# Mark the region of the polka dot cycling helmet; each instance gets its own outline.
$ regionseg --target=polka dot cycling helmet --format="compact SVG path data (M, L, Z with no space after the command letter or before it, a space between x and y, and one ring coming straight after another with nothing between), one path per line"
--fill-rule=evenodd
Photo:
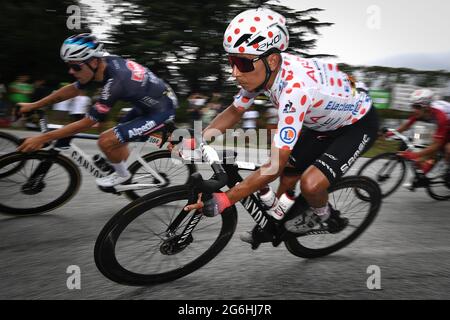
M289 40L289 35L286 26L286 19L281 15L269 9L263 8L245 10L235 17L230 23L224 35L224 40L223 44L226 52L232 54L245 54L260 55L270 50L276 49L280 51L284 51L288 48Z

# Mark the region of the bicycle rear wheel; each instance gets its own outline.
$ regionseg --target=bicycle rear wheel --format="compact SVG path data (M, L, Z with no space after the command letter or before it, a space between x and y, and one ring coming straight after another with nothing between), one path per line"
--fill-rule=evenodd
M156 172L166 179L167 183L162 186L149 189L137 190L130 190L125 192L125 195L131 200L135 200L159 188L178 185L185 185L188 181L191 175L196 172L196 166L193 164L187 164L172 158L171 152L167 150L161 150L156 152L148 153L141 158ZM132 176L130 184L137 183L145 183L156 184L158 182L142 165L138 160L130 165L129 170Z
M357 174L359 176L365 176L370 178L379 184L382 193L382 197L384 198L390 195L397 190L405 178L406 174L406 164L405 160L394 153L384 153L374 157L366 162L359 170Z
M12 215L27 215L43 213L54 209L62 205L71 199L75 195L79 188L81 182L81 178L79 170L73 162L64 156L41 150L33 153L13 153L5 156L0 159L0 172L10 172L0 178L0 212ZM9 168L15 168L13 171Z
M196 212L187 212L182 209L187 205L196 201L190 185L171 187L155 191L129 204L112 217L104 227L97 238L94 251L95 262L101 273L111 280L125 285L148 285L175 280L195 271L210 261L227 245L235 230L237 222L237 215L235 206L228 209L220 217L208 218ZM199 222L188 236L184 232L192 218Z
M288 250L293 254L299 257L306 258L316 258L328 255L337 251L351 243L363 233L374 220L381 206L381 193L377 184L372 180L366 177L350 176L341 179L329 188L329 202L335 210L340 211L340 218L348 219L348 224L342 226L342 230L331 230L331 220L325 223L320 227L301 236L290 235L285 244Z

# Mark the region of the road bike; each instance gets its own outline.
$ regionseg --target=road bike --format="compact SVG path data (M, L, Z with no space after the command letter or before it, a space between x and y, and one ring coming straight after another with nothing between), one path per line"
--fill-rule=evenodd
M113 169L101 155L89 156L82 149L72 142L72 139L98 139L98 135L88 134L77 134L77 135L52 142L49 146L41 150L30 153L13 152L0 157L0 213L15 215L24 215L39 214L53 210L69 201L77 192L81 184L81 173L79 167L83 168L87 173L97 178L103 177L111 173ZM118 194L125 194L130 200L134 200L156 188L162 188L170 185L185 184L192 173L196 171L195 165L191 163L185 163L172 157L172 153L168 150L161 150L141 155L145 144L162 147L167 139L175 129L173 121L167 121L162 127L145 138L146 143L141 142L132 144L130 156L127 160L128 168L132 176L128 183L109 188L99 188L103 191ZM41 117L39 121L41 132L46 132L48 128L45 117Z
M395 152L388 152L376 156L366 162L359 170L357 174L370 177L379 184L382 191L382 198L387 197L396 191L406 178L407 167L410 168L413 176L412 183L408 186L409 190L414 191L418 188L425 188L428 194L435 200L444 201L450 199L450 167L441 154L438 155L434 166L430 172L424 174L413 161L408 160L400 156ZM426 147L422 145L412 143L411 139L395 130L396 129L384 129L384 132L390 131L393 135L393 139L400 141L398 151L413 151Z
M221 156L210 146L202 144L200 148L204 160L210 164L214 174L211 179L205 181L199 173L194 173L186 185L164 188L146 195L130 203L111 218L104 227L97 238L94 251L95 263L102 274L111 280L121 284L132 285L150 285L174 280L187 275L204 266L223 250L234 234L237 223L237 210L235 205L227 209L219 216L213 218L204 216L201 210L183 211L184 206L197 202L199 193L210 194L217 191L226 185L230 188L243 180L238 172L242 170L256 171L259 167L255 164L235 161L236 153L225 151ZM315 258L325 256L344 248L361 235L374 220L381 206L381 193L377 184L369 178L350 176L341 179L330 187L329 203L334 209L330 218L306 234L298 235L288 232L284 227L284 222L300 214L304 214L308 205L301 194L283 220L277 221L269 215L255 193L240 202L257 224L252 232L254 241L252 248L257 249L261 243L270 242L276 247L284 243L290 253L303 258Z

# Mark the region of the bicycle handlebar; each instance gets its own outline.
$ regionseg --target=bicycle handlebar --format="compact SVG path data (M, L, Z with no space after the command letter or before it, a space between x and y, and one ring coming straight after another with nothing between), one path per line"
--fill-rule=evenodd
M208 180L204 180L200 174L201 173L194 173L191 177L193 186L202 192L210 194L219 190L226 185L228 181L228 177L220 161L219 155L215 149L204 142L201 137L202 141L200 147L202 151L202 155L205 161L209 163L214 173L213 177Z
M396 129L392 129L384 127L382 130L383 134L390 132L399 140L403 141L408 148L408 149L412 149L416 146L412 143L411 139L397 131Z

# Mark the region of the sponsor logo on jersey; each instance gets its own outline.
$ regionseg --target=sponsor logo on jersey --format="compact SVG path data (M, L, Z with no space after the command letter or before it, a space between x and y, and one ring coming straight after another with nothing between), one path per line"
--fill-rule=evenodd
M110 91L113 81L112 77L111 79L109 79L103 88L102 92L101 93L101 99L104 100L108 100L111 94L111 89Z
M148 96L147 96L143 98L139 100L139 101L147 106L152 107L150 106L154 106L159 103L159 101L152 98Z
M290 101L288 101L288 102L285 106L283 110L283 113L295 113L297 108L293 107L293 103Z
M146 122L143 126L136 128L131 129L133 130L128 130L129 137L131 138L136 136L140 136L142 135L156 126L156 125L155 121L146 121Z
M292 144L296 139L297 133L295 129L291 127L284 127L280 132L280 137L282 141L283 142L287 144Z
M329 101L326 107L325 106L325 110L329 110L343 112L350 112L355 116L357 115L362 104L362 103L361 99L355 103L341 103L334 101Z
M332 155L327 153L324 153L324 155L331 159L335 161L339 160L338 159Z
M349 170L350 168L363 152L368 143L371 141L371 138L365 134L358 148L354 154L347 162L347 163L340 167L341 171L343 174Z
M143 81L146 73L146 69L144 67L137 63L131 60L127 60L126 63L127 68L132 72L131 80L141 82Z
M104 114L109 112L111 108L108 106L104 104L98 102L95 104L95 108L99 113Z
M320 160L317 160L320 164L326 168L332 175L335 179L336 178L336 174L334 170L326 163L323 161L319 159Z

